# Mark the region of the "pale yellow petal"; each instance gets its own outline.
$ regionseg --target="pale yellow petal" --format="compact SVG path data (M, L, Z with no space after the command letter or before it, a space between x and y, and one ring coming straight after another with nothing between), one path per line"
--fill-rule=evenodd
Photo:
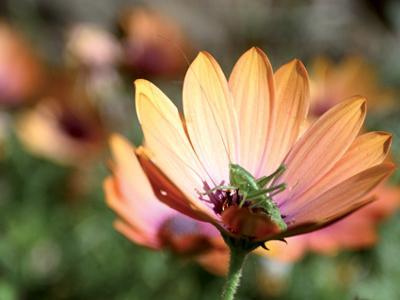
M296 143L288 155L284 162L287 169L279 181L286 183L287 187L285 191L277 195L274 199L279 205L292 205L298 196L308 189L328 172L344 154L353 142L359 131L365 118L366 108L364 98L357 97L342 102L334 107L326 113L312 125Z
M302 63L298 60L294 60L280 67L275 74L275 88L276 105L274 112L273 130L270 135L268 142L270 142L269 149L266 153L262 165L263 175L268 175L277 169L300 134L303 124L305 123L309 107L309 83L307 71Z
M203 181L208 178L190 144L183 127L178 110L172 102L155 86L149 82L144 80L135 80L136 92L136 106L138 117L142 127L146 144L152 155L152 159L156 164L182 192L186 195L190 205L210 215L214 215L210 208L198 199L198 195L197 191L203 191Z
M226 183L229 178L229 163L237 161L239 138L238 126L232 99L225 76L218 64L211 55L205 52L201 52L192 63L184 79L183 94L183 105L186 124L191 142L197 154L216 184L220 184L223 179Z
M395 166L391 163L384 163L368 169L352 177L337 185L320 196L308 202L289 217L288 221L296 224L309 223L321 224L329 222L353 210L353 208L361 205L367 200L366 195L393 172ZM293 217L293 221L289 219Z
M301 206L307 201L315 198L334 186L347 179L365 170L382 163L385 159L389 151L391 142L391 135L384 132L371 132L357 137L349 149L330 171L303 194L297 197L295 201L288 202L286 210L289 214Z
M272 67L267 57L263 51L254 47L240 57L233 70L229 79L229 84L234 100L234 105L238 115L240 135L240 153L239 164L254 175L261 176L266 174L257 174L260 168L260 162L265 151L267 139L270 132L271 114L274 103L274 81Z

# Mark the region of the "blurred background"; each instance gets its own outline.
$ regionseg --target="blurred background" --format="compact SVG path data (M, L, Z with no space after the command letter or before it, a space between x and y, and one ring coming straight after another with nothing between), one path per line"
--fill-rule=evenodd
M181 257L169 251L156 252L137 246L115 231L112 225L115 215L105 204L102 183L109 172L107 165L109 154L107 138L112 131L122 133L138 146L142 140L133 104L133 80L143 77L155 83L180 106L182 81L188 64L199 50L207 50L218 60L227 75L242 52L256 45L268 54L274 69L294 58L300 58L305 64L312 80L312 116L317 117L336 102L358 93L368 98L367 129L391 131L394 137L392 159L398 163L400 156L400 4L397 0L336 0L271 0L137 1L129 0L1 0L0 5L0 299L218 299L224 279L206 271L187 257ZM356 226L346 241L333 241L334 247L321 248L317 237L294 259L253 256L248 263L238 299L400 299L400 263L398 256L400 245L400 214L396 211L399 201L400 172L398 172L377 193L382 205L375 205L368 226ZM325 246L336 235L333 231L324 236Z

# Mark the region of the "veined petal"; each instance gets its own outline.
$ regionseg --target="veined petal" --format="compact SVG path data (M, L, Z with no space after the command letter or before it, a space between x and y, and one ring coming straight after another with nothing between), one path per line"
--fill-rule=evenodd
M229 79L229 86L233 96L235 109L238 114L240 137L240 153L239 164L255 176L260 168L260 162L264 153L270 129L272 111L274 103L274 81L272 67L266 55L261 49L253 47L240 57L233 70Z
M363 205L367 200L366 195L381 182L391 174L394 169L394 164L390 163L384 163L368 169L342 182L318 197L309 201L295 212L289 216L289 223L293 217L293 226L310 223L319 224L329 223L331 221L349 213L351 211ZM288 224L290 228L292 225Z
M289 153L284 162L287 169L278 181L287 183L287 189L283 192L277 195L274 199L281 208L287 205L292 205L291 201L296 201L296 197L308 189L328 172L344 154L353 142L359 131L364 120L366 111L365 99L360 97L355 97L340 103L327 112L311 126L297 142Z
M384 132L370 132L357 137L349 149L330 171L317 182L309 189L294 200L289 202L285 206L285 212L290 214L307 201L315 198L336 185L345 180L365 170L382 163L385 159L389 151L391 143L391 135Z
M212 210L199 200L197 192L203 190L203 182L207 177L186 135L177 109L173 103L155 86L149 82L144 80L135 80L136 90L136 106L138 117L142 127L145 139L146 147L153 154L151 158L154 162L162 171L186 196L185 198L188 202L188 206L195 207L199 210L208 214L213 214Z
M264 175L269 174L277 169L292 146L298 138L302 127L306 120L309 107L309 81L307 72L303 64L298 60L293 60L278 69L274 76L276 89L275 88L276 106L274 109L273 129L268 139L269 145L269 149L265 154L264 158L261 165L261 171Z
M195 150L201 161L213 179L215 185L219 185L223 181L229 180L229 163L237 161L238 143L239 134L235 112L233 105L233 101L229 91L226 79L221 69L218 64L211 55L205 52L200 52L189 68L184 79L183 94L183 102L184 114L190 140Z

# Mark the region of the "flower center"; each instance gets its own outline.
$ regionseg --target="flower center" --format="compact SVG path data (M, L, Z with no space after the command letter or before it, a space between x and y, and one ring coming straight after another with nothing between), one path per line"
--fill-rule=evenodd
M204 192L199 194L199 198L203 201L207 202L212 205L215 213L222 215L228 209L233 206L242 209L246 209L253 213L266 215L277 225L283 230L287 228L284 218L276 204L274 202L272 197L286 189L285 183L276 184L274 183L282 174L285 170L284 166L280 166L275 172L268 176L264 176L257 179L241 166L230 163L230 184L226 186L224 182L212 188L207 182L204 182Z

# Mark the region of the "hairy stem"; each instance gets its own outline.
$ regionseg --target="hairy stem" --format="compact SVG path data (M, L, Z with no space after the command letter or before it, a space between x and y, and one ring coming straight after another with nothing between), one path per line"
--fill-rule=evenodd
M242 273L242 269L246 256L247 258L248 251L244 251L235 247L230 246L231 255L230 258L229 272L227 277L222 295L222 300L233 300L237 290L239 286Z

